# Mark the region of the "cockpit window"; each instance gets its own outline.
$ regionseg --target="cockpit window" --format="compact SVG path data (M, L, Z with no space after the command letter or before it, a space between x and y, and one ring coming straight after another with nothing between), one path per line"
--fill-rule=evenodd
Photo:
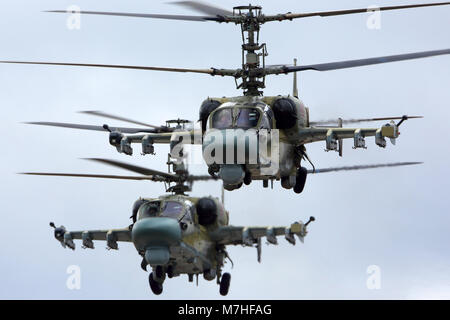
M260 112L255 108L241 108L235 109L231 108L227 108L216 111L213 115L212 120L212 127L218 129L223 129L236 128L247 129L256 127L258 123L260 116Z
M222 129L231 128L233 123L232 118L232 109L226 109L218 110L218 111L214 113L212 121L212 127L218 129Z
M266 105L264 109L264 113L266 116L268 126L267 129L272 128L273 118L274 118L274 114L271 108L270 108Z
M161 203L160 201L150 201L152 202L147 202L141 205L141 206L138 211L139 219L151 217L156 217L158 216L160 211Z
M244 129L247 129L255 127L258 123L259 117L260 115L257 109L253 108L243 108L239 110L238 116L236 122L236 127Z
M164 206L161 213L161 216L173 218L180 218L182 213L184 212L184 207L181 203L173 201L168 201L164 203Z

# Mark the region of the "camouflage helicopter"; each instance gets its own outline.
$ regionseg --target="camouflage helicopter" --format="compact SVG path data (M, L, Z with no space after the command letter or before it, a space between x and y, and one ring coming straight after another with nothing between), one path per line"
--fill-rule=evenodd
M242 227L229 225L229 214L221 200L214 197L191 197L184 193L191 190L193 181L214 180L211 176L190 175L183 164L177 161L168 161L169 169L171 164L175 172L163 172L113 160L95 158L91 160L132 171L139 174L134 176L114 175L28 172L23 174L34 175L99 178L158 181L168 184L167 194L154 198L140 198L133 204L132 215L132 224L122 229L69 231L63 226L56 227L52 221L50 225L54 230L54 235L64 248L75 249L74 239L82 240L82 247L94 249L94 240L106 240L107 249L118 249L118 242L132 242L142 259L141 267L146 272L149 265L153 269L149 276L149 284L153 293L157 295L162 293L165 279L187 274L190 283L202 273L205 280L211 281L215 279L219 285L221 295L227 295L230 286L231 274L222 271L227 258L233 263L226 250L226 245L238 245L256 247L258 262L261 262L261 239L265 236L268 244L277 244L277 236L284 236L289 243L295 245L297 236L302 242L307 233L307 225L315 219L311 216L308 222L296 222L287 227Z
M202 129L187 128L188 121L179 119L171 121L164 126L157 126L98 111L87 111L88 114L127 121L147 128L128 128L52 122L31 122L35 124L92 130L109 131L109 142L121 153L132 155L132 143L142 144L142 154L154 154L154 144L162 143L169 144L173 156L182 156L184 144L202 144L204 158L211 176L222 179L226 190L234 190L255 180L262 180L265 188L269 181L279 180L284 188L300 193L304 190L308 171L301 163L306 160L314 167L306 151L305 145L312 142L325 141L325 151L337 151L342 157L343 139L353 139L353 148L366 149L365 137L375 137L375 144L385 149L387 137L394 144L399 135L399 127L405 120L419 116L386 117L344 120L340 119L311 122L309 109L299 98L296 73L309 70L326 71L450 54L450 49L411 53L373 58L304 65L291 64L277 65L266 65L267 47L265 43L259 43L260 31L263 24L275 21L283 21L311 17L325 17L369 12L369 8L319 12L264 15L260 6L247 5L234 7L232 11L196 1L181 1L175 3L199 11L203 14L198 16L90 11L71 12L64 10L54 10L48 12L182 20L204 22L233 23L241 27L242 43L242 67L234 69L195 69L126 65L23 61L0 61L6 63L114 68L192 73L231 77L235 79L237 89L243 89L243 96L218 98L209 97L201 104L199 115ZM261 89L265 88L265 76L294 73L293 95L264 96ZM449 2L380 7L375 10L385 11L412 8L449 5ZM344 128L343 124L367 122L372 121L391 121L379 128ZM256 156L250 156L253 151L252 146L256 146ZM268 152L262 152L264 144Z

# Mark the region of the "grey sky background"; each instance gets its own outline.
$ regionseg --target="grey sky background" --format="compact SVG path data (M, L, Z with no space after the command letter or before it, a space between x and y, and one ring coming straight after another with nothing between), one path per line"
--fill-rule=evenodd
M311 215L317 217L304 244L290 245L283 240L279 246L263 246L262 264L257 264L255 248L229 247L235 266L225 265L232 275L229 299L283 299L340 298L345 299L450 298L449 136L450 56L441 57L322 73L306 72L299 75L301 99L309 106L311 119L415 115L424 115L425 119L408 121L401 128L397 145L381 149L369 138L367 151L353 150L351 141L344 142L344 157L324 152L324 142L308 146L309 153L317 167L404 161L425 161L421 166L309 176L304 193L297 195L275 183L274 189L263 189L260 181L226 194L226 205L234 225L287 225L298 219L306 220ZM122 174L117 170L79 159L86 157L107 157L164 170L168 146L157 146L155 157L141 157L137 147L133 158L119 154L108 143L106 133L24 125L23 121L58 121L102 125L105 120L75 113L81 110L101 110L161 125L168 118L180 117L197 120L200 102L208 96L239 96L232 80L199 75L139 71L40 66L0 65L0 107L2 112L0 172L2 181L0 188L2 230L0 234L0 299L220 299L217 284L199 279L198 289L184 276L166 281L163 295L154 297L148 286L147 274L140 269L140 259L132 244L121 244L118 251L105 251L103 242L97 242L95 250L64 250L54 239L47 222L52 221L73 230L127 226L133 201L140 196L157 196L163 193L163 186L144 182L21 176L15 173L25 171L54 171ZM241 60L239 27L232 25L83 15L80 30L67 30L65 15L40 12L49 9L63 9L75 4L86 10L189 14L189 10L157 1L41 1L3 0L0 15L0 59L56 61L186 67L238 67ZM406 10L381 14L381 30L369 30L366 26L367 14L302 20L263 25L261 40L268 43L268 64L290 63L294 57L304 64L449 48L449 7ZM434 1L327 1L258 1L266 13L302 12ZM292 91L292 75L267 78L266 95L287 94ZM68 290L66 269L70 264L81 267L81 290ZM377 264L381 269L381 290L368 290L366 268ZM220 183L197 183L191 195L220 195ZM237 1L221 1L220 5L227 8L244 3ZM190 166L194 173L206 173L206 165Z

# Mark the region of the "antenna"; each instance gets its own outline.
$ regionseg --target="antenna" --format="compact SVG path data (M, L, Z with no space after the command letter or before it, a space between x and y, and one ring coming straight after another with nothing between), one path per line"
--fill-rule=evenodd
M224 203L224 193L225 195L224 190L224 185L222 182L221 193L221 199L223 205Z
M297 77L297 72L294 72L293 75L293 96L297 98L298 98L298 94ZM298 59L294 58L294 66L297 66L297 60Z

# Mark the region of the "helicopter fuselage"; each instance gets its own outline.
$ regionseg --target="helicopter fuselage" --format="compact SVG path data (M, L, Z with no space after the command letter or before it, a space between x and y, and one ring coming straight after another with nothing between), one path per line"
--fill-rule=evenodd
M202 120L203 138L203 156L211 174L217 174L224 182L225 189L232 190L238 188L244 183L248 184L252 180L283 180L283 186L290 188L295 185L295 180L302 156L301 152L303 144L301 133L304 128L309 126L309 111L302 101L292 96L279 96L271 97L243 96L233 98L209 99L204 102L200 111L200 120Z
M200 198L194 198L182 195L169 195L151 199L138 199L137 204L138 208L135 222L131 232L133 242L138 252L143 258L143 268L149 265L153 268L153 280L163 283L166 273L170 278L184 274L188 274L191 279L195 275L203 274L205 279L212 280L220 275L225 255L225 248L212 241L209 234L219 227L228 225L228 213L218 199L210 197Z
M217 198L209 197L196 198L181 194L159 196L158 198L139 198L133 206L133 224L125 228L96 230L69 231L63 226L56 227L54 223L50 221L50 225L54 230L54 235L63 247L75 250L75 240L82 240L82 248L94 249L94 241L101 240L106 240L107 249L118 250L118 242L131 242L142 257L141 267L146 271L149 264L152 269L149 278L150 287L153 293L158 295L162 293L165 279L187 274L190 282L203 273L203 279L210 281L215 279L220 288L220 295L227 295L232 275L222 271L227 257L233 265L226 250L227 245L238 245L257 248L257 262L261 262L261 240L264 236L269 244L278 244L277 237L283 236L291 244L295 245L296 241L295 236L302 242L307 234L307 225L315 220L312 216L308 222L297 221L288 226L235 226L229 225L229 215L222 203Z

